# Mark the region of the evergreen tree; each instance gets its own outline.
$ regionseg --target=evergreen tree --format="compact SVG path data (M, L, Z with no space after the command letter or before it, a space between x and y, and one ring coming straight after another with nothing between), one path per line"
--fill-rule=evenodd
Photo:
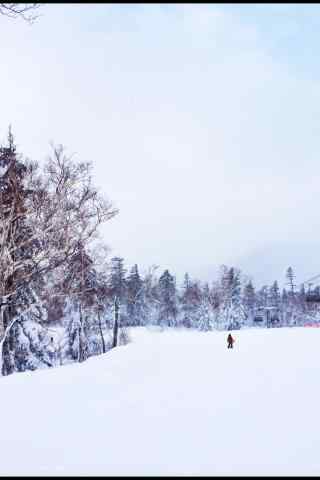
M232 267L228 269L228 268L224 266L222 267L221 288L221 293L222 301L219 310L219 323L220 327L229 329L238 328L245 320L245 313L241 297L241 293L240 272Z
M126 270L124 267L124 259L120 257L113 257L111 260L109 279L109 284L110 292L113 297L115 296L121 301L125 301L126 289L127 285L126 284Z
M208 283L205 283L204 287L200 293L200 302L198 310L199 324L198 328L202 331L208 331L212 329L213 325L213 314L210 289Z
M270 298L269 288L267 285L263 285L259 290L257 293L257 304L258 308L262 308L267 307L269 306Z
M38 311L42 310L38 295L43 282L43 278L40 271L36 278L30 278L29 282L20 284L21 279L30 275L34 256L39 247L39 243L28 220L27 214L28 210L27 206L28 198L34 193L27 186L27 179L31 175L32 167L21 161L17 154L11 129L9 129L8 140L8 146L0 148L0 242L1 246L0 265L0 298L1 328L4 335L2 351L2 375L9 374L20 367L15 362L15 350L19 348L19 341L21 337L17 333L18 329L12 330L13 321L20 317L20 324L34 318L34 309L29 309L28 315L21 316L21 312L26 306L31 305L38 301Z
M161 325L172 326L176 326L177 313L177 309L176 286L175 279L170 273L166 269L159 279L159 299L160 303L159 306L159 310L158 323Z
M70 322L68 327L70 342L70 353L73 359L77 359L80 363L89 357L89 341L92 319L92 315L96 303L97 287L97 273L93 265L93 261L85 250L84 246L79 241L78 248L68 263L68 270L64 282L64 288L69 294L71 301L70 306L74 313L73 316L70 311Z
M135 264L132 268L126 280L127 294L127 314L128 324L135 326L140 325L145 325L147 321L147 310L145 302L145 286L143 281L139 273L138 266Z
M108 281L109 293L112 299L112 303L113 305L116 299L119 308L120 323L124 326L127 325L126 311L127 295L126 268L125 270L124 265L124 259L120 257L113 257L111 261L109 277Z
M148 271L144 277L143 282L144 287L143 290L145 302L145 307L146 311L145 316L147 323L153 325L159 325L159 310L160 304L159 281L156 274L157 266L153 265Z
M281 296L281 325L284 326L287 324L288 316L288 311L287 313L289 302L288 298L288 293L286 289L287 288L283 288Z
M277 283L276 279L270 288L270 300L271 306L276 308L279 309L280 307L281 298L280 291L278 284L278 281Z
M306 315L308 315L308 310L307 305L305 287L303 283L300 288L300 290L297 297L297 307L299 314L299 323L303 324L305 320Z
M193 282L191 281L188 273L185 273L184 280L182 288L182 294L180 298L181 322L182 325L187 328L194 327L192 328L197 328L199 319L200 312L199 311L201 299L201 292L197 282Z
M244 286L242 299L246 316L248 323L252 325L253 324L254 316L254 312L255 308L256 300L255 290L251 280L249 280L249 282Z

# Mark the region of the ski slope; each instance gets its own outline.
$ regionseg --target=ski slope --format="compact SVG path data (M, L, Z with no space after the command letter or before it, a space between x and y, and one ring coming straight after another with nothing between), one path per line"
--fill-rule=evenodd
M131 330L132 342L81 364L72 364L52 369L15 374L0 379L1 395L0 475L283 475L320 475L320 470L320 346L320 330L310 328L256 329L233 332L236 340L233 351L226 348L226 332L202 332L137 328Z

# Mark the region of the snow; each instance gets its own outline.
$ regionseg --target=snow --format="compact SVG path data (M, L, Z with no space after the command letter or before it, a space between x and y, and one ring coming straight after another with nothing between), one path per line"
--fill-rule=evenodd
M278 475L320 475L320 462L318 448L320 441L320 417L318 413L320 402L319 352L320 330L311 328L250 329L231 332L236 340L233 350L226 348L227 332L204 332L140 327L129 330L133 343L113 349L104 355L92 357L83 364L71 364L56 368L16 374L1 378L0 408L2 412L0 446L1 455L0 475Z
M8 165L2 166L4 165L0 165L0 177L2 177L6 174L9 167Z

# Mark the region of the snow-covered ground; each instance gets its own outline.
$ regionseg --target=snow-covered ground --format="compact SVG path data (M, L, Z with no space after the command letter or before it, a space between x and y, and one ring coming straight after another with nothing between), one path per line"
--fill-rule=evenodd
M137 328L131 330L132 342L81 364L72 364L52 369L16 374L0 379L1 395L0 475L247 475L320 475L320 446L320 329L307 328L233 331L236 341L234 350L226 349L226 332L177 331Z

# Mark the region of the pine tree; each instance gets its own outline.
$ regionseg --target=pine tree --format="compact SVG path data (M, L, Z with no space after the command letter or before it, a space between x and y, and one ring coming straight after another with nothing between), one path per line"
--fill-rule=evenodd
M241 291L240 272L232 267L228 269L228 268L224 266L222 267L221 286L221 298L222 300L219 309L219 324L222 328L226 328L230 329L237 328L245 322L245 313L241 297Z
M126 270L124 267L124 259L120 257L113 257L111 260L109 279L109 287L112 297L117 297L121 303L125 301L126 297L127 290L126 277Z
M213 314L210 289L208 283L205 283L203 288L200 294L200 301L198 311L198 328L202 331L207 331L212 330L213 326Z
M268 296L268 304L272 309L269 320L269 326L275 325L279 326L279 324L281 316L281 297L280 290L277 282L276 279L268 290L269 295Z
M281 318L282 316L281 321L282 326L287 325L288 319L288 313L289 297L286 288L283 288L281 298L281 311L282 313Z
M70 353L73 359L77 359L80 363L89 357L89 338L92 320L92 314L96 303L97 287L97 274L93 265L93 261L85 250L84 246L79 241L77 250L68 262L68 270L64 282L64 290L68 292L74 314L70 316L70 323L68 329L70 336Z
M27 188L27 179L31 172L25 163L18 158L11 129L9 127L8 140L8 147L0 147L0 242L1 246L0 265L0 297L1 329L4 336L1 354L2 360L2 374L7 375L19 368L15 361L15 352L18 348L20 336L12 328L13 323L20 315L20 324L33 318L34 310L29 308L29 314L22 317L20 312L29 305L33 304L38 300L38 309L41 310L41 303L37 294L44 281L40 271L36 278L30 278L29 282L20 283L22 278L29 275L34 255L38 250L38 241L28 220L28 209L26 204L33 191Z
M166 269L159 279L159 302L160 300L158 323L161 325L172 326L176 326L177 312L177 307L176 288L175 279L170 273Z
M249 282L244 286L243 291L242 299L244 307L249 324L253 324L256 299L255 290L251 280L249 280Z
M149 268L146 274L143 279L143 283L144 303L146 311L146 323L153 325L158 325L159 323L160 298L159 287L159 280L156 274L158 267L154 265Z
M110 272L108 281L109 291L112 299L113 305L116 299L119 308L120 313L121 311L121 324L126 326L125 309L127 291L126 274L126 270L124 267L124 259L120 257L114 257L111 259Z
M306 297L305 287L303 283L300 288L299 297L299 303L301 311L303 314L307 312Z
M135 326L140 325L145 325L147 321L147 309L145 303L145 288L144 283L139 274L138 266L135 264L132 268L126 280L127 296L127 319L128 324Z
M179 302L181 313L181 323L184 327L189 328L193 327L196 328L198 327L199 315L199 310L201 298L201 292L197 283L191 281L188 273L186 273L184 277L184 281L182 287L182 294L180 297Z
M270 298L271 306L277 308L279 308L281 299L280 290L278 285L278 281L277 283L276 279L270 288Z

